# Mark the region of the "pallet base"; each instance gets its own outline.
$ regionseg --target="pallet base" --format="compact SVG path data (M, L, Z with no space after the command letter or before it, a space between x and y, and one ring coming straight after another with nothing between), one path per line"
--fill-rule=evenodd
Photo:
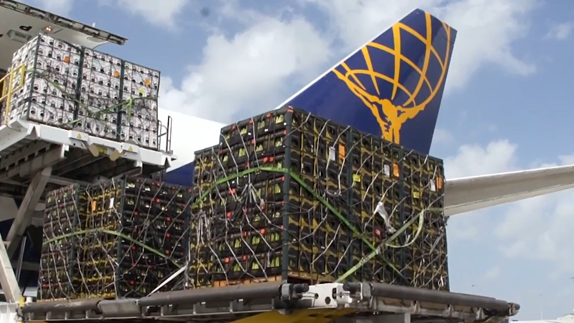
M251 278L239 280L221 281L215 281L213 287L220 287L240 285L245 285L265 283L274 282L282 282L283 280L282 276L278 275L265 278L264 277L258 278ZM332 281L320 278L310 279L312 278L304 278L300 276L289 275L287 283L305 283L310 285L328 283L332 283Z

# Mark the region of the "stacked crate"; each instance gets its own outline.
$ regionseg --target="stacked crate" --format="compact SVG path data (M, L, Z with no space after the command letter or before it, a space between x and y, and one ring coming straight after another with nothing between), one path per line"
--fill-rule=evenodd
M332 282L339 278L349 281L377 281L443 290L448 289L445 225L442 215L442 161L420 155L383 140L292 108L282 108L222 128L220 145L197 152L194 185L195 201L192 206L192 231L189 275L191 288L271 281L303 281L311 283ZM383 244L382 254L372 258L364 258ZM355 266L361 261L366 261L364 265Z
M131 298L144 297L154 290L185 264L188 252L188 246L190 190L184 187L166 184L148 179L128 178L119 180L114 180L86 187L79 193L86 202L85 207L69 230L74 238L75 271L61 281L74 286L76 298ZM178 280L174 279L161 287L157 291L168 291L177 288ZM45 228L50 225L48 220Z
M192 202L189 206L197 212L191 213L190 224L191 229L190 238L190 245L188 263L188 280L187 287L190 288L211 286L213 280L212 265L212 253L208 249L210 245L209 240L211 237L211 213L207 213L202 210L209 211L215 204L217 196L206 197L214 192L213 187L217 178L216 170L221 168L216 164L218 161L217 155L219 151L219 145L217 145L195 152L195 164L193 183Z
M80 296L80 280L78 276L79 264L78 237L74 234L79 224L80 216L86 212L87 202L86 197L83 193L83 188L77 185L73 185L50 192L46 195L42 250L39 274L39 283L38 300L47 300L72 299Z
M384 282L440 290L449 290L448 279L446 233L446 221L443 216L444 172L441 160L406 149L377 137L353 131L349 142L356 145L349 154L352 166L351 171L352 191L351 189L349 221L357 226L377 246L389 239L382 250L382 256L373 259L358 269L353 279ZM363 242L356 239L351 242L352 263L356 264L373 250Z
M133 64L107 54L58 40L46 35L39 35L19 49L14 55L11 68L15 69L24 64L26 68L24 86L12 95L7 121L22 118L50 125L84 132L91 135L114 140L131 141L143 147L159 150L158 131L158 96L160 77L159 71ZM14 87L20 85L20 77L16 77L11 81ZM6 115L3 109L2 116Z
M412 247L403 249L401 262L403 275L411 278L413 285L423 288L449 290L446 226L446 220L444 216L444 169L442 160L418 153L412 150L405 150L401 159L400 168L404 202L401 212L403 223L410 221L411 223L403 235L399 236L401 242L408 243L415 237ZM418 223L414 219L419 216L423 217L422 227L417 236Z

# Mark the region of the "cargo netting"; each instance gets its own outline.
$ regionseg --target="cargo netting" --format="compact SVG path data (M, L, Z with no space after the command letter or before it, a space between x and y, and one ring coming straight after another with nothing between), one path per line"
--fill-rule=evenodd
M38 296L40 300L87 298L132 298L143 297L155 291L167 291L183 288L182 279L169 279L173 273L186 264L188 248L190 189L141 178L130 178L122 180L115 180L86 187L75 185L48 193L46 205L42 255L40 269L40 286Z
M443 216L444 172L441 160L427 156L380 139L291 108L283 108L222 128L220 145L197 152L194 182L194 196L199 199L192 206L189 288L253 283L267 281L302 281L312 283L340 281L375 281L448 291L446 222Z
M443 214L444 176L442 161L292 108L282 108L223 128L219 145L196 152L193 189L172 185L149 179L130 178L113 180L84 187L75 185L52 192L47 196L39 299L49 299L101 297L106 298L141 297L157 291L223 286L274 281L317 283L351 281L372 281L439 290L449 290L447 260L446 221Z
M118 141L130 141L140 146L156 150L160 148L159 135L161 131L158 119L158 95L161 72L131 63L110 55L55 39L46 35L40 35L23 46L14 54L11 70L24 70L23 79L21 73L17 73L10 82L12 87L17 90L10 94L9 105L2 107L2 125L19 118L58 127L76 130L87 134Z

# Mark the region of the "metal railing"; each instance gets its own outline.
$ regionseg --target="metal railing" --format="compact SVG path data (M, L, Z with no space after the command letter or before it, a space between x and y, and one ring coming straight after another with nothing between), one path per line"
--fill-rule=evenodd
M164 138L165 136L165 147L164 151L168 153L172 153L171 147L172 135L172 125L173 121L171 116L167 116L167 124L166 122L165 126L161 120L158 121L158 130L159 128L158 135L158 141L160 150L162 150L163 137Z
M0 100L0 107L4 102L4 124L8 124L9 117L11 109L11 102L13 93L19 90L24 86L26 71L26 67L23 63L22 65L10 70L5 76L0 79L0 87L1 91ZM19 76L19 80L18 84L14 87L14 78Z

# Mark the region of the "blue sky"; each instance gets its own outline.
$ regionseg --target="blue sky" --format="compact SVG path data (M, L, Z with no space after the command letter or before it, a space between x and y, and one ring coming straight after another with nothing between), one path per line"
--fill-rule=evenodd
M512 0L404 0L400 1L296 0L287 5L282 1L235 0L222 2L214 0L164 0L162 7L149 0L39 0L27 2L46 8L129 38L124 47L107 46L99 49L163 71L162 108L224 122L273 108L315 76L347 54L349 50L362 43L413 8L419 6L444 19L459 32L432 153L445 159L449 178L536 167L548 164L574 163L574 150L570 142L574 137L572 95L574 37L574 3L568 1ZM450 272L452 290L486 295L518 302L522 305L520 319L554 318L574 309L574 241L571 236L574 225L574 194L571 191L458 216L449 221Z

